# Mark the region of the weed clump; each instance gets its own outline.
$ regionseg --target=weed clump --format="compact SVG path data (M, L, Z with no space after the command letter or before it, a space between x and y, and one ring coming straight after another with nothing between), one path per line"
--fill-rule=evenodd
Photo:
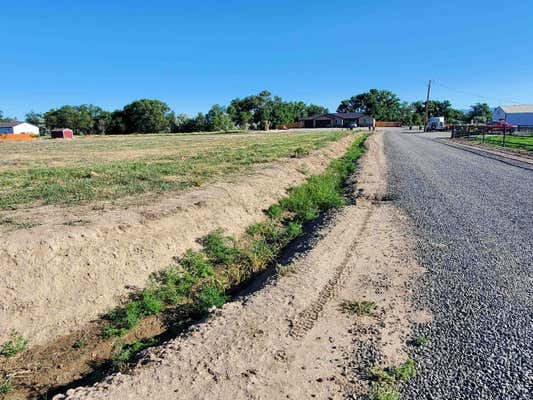
M10 339L0 346L0 355L9 358L13 357L22 352L26 349L28 341L15 330L10 331Z
M359 316L370 315L376 310L377 306L374 302L365 301L357 302L345 301L340 304L340 310L346 313L355 314Z
M400 394L398 390L398 385L407 381L416 376L416 368L413 359L409 359L399 367L391 367L384 369L377 367L371 368L368 372L370 376L375 382L372 388L372 392L370 398L373 400L397 400L400 398Z
M12 391L13 387L11 381L8 379L4 379L6 380L1 381L0 386L0 396L6 395L10 393Z
M412 344L417 347L421 347L429 343L429 338L426 336L422 335L415 338L411 341Z

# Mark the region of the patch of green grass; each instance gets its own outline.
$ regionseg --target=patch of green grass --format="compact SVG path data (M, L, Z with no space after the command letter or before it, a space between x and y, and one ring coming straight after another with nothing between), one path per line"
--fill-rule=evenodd
M199 185L221 176L246 170L252 165L275 161L284 158L304 155L344 136L344 132L318 131L314 132L297 132L234 136L206 137L191 135L186 137L175 135L132 135L77 139L68 143L53 141L38 141L21 144L2 144L4 154L11 154L4 159L0 155L0 209L32 206L40 204L66 204L71 205L94 201L119 199L124 197L148 193L155 195L169 191L179 191Z
M427 336L423 335L417 337L412 340L412 344L417 347L421 347L429 343L429 339Z
M310 150L302 147L297 147L299 148L296 148L291 156L291 157L296 158L301 158L305 157L310 154Z
M10 331L10 339L4 343L0 347L0 355L9 358L13 357L25 350L27 346L28 340L23 337L14 330Z
M395 387L387 384L377 384L372 388L372 392L370 396L370 400L400 400L400 394L399 390Z
M416 369L414 361L412 359L408 359L405 363L397 367L391 367L383 369L376 366L372 368L368 371L370 376L375 382L372 387L370 398L373 400L397 400L401 397L398 388L399 384L403 383L416 376Z
M533 136L509 136L507 135L505 139L505 147L524 150L533 151ZM489 145L503 147L503 135L490 135L485 137L484 143ZM477 143L483 143L483 139L477 139Z
M6 395L10 393L12 391L13 387L11 381L8 379L4 379L6 380L2 380L0 384L0 396Z
M211 232L199 241L202 247L199 251L188 250L175 266L152 276L150 286L136 294L123 306L118 308L107 315L108 322L103 329L104 337L121 336L136 326L145 317L158 314L166 308L189 304L196 314L204 315L213 307L220 307L228 300L227 291L252 277L254 273L265 270L287 244L301 234L304 222L317 216L318 212L341 206L343 202L342 197L342 182L355 168L355 161L363 151L361 147L366 135L357 139L344 157L334 162L324 175L310 177L308 182L290 191L289 195L267 210L268 220L250 226L240 241L231 236L226 236L221 229ZM363 305L367 308L372 305Z
M400 366L393 369L393 373L397 380L402 381L400 382L405 382L412 378L416 376L416 369L414 361L415 360L409 359L407 361Z
M374 302L364 301L359 302L351 301L345 301L340 304L340 308L342 312L348 313L355 314L359 316L371 315L375 311L377 306Z

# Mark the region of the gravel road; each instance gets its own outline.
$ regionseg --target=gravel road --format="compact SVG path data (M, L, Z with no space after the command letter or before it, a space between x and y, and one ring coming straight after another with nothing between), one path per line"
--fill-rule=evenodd
M429 343L412 351L419 375L403 388L403 399L532 399L533 388L533 172L446 145L433 134L409 134L397 129L388 129L385 135L385 148L390 170L390 192L397 204L413 218L421 238L420 260L427 273L415 284L416 299L421 305L429 307L435 316L432 324L419 327L419 334L429 337Z

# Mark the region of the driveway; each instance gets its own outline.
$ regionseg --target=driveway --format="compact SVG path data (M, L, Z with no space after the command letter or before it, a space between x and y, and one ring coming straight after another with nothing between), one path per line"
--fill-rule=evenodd
M429 326L420 326L418 334L428 337L429 343L412 352L418 367L418 376L404 388L404 399L530 399L533 392L533 270L533 171L446 145L443 141L434 139L444 134L415 134L396 129L386 129L385 148L390 170L389 191L396 202L413 220L420 238L419 259L427 273L414 285L416 301L433 312L434 320Z

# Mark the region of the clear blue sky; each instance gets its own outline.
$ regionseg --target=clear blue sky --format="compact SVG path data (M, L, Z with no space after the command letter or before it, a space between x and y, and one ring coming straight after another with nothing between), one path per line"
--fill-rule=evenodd
M340 100L374 87L393 90L403 99L410 101L424 98L427 79L434 79L455 90L435 84L433 93L436 99L449 99L457 108L465 108L487 96L491 105L510 102L533 103L533 1L456 0L435 2L426 0L300 1L254 1L250 0L226 1L95 0L87 1L62 0L44 1L17 0L1 2L0 29L3 50L0 65L1 98L0 109L8 116L21 118L30 110L41 112L66 104L92 103L113 111L137 98L157 98L166 102L177 112L194 113L207 110L214 103L227 104L232 98L245 96L266 89L286 99L317 103L335 109Z

